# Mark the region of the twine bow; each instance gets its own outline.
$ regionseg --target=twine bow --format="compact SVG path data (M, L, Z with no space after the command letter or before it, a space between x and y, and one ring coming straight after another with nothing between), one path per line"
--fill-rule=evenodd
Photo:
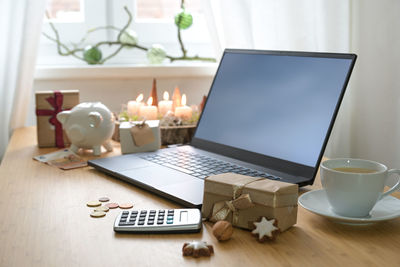
M36 109L36 115L39 116L50 116L49 121L50 124L55 126L55 136L56 146L60 148L64 148L65 147L63 137L63 132L62 125L55 116L60 112L64 110L62 108L63 100L63 96L61 92L57 91L54 92L54 97L50 97L46 98L46 101L54 108L52 109Z
M136 127L143 128L145 125L146 127L146 119L143 120L143 121L137 124L135 124Z
M239 218L239 211L242 210L247 209L254 206L252 202L249 194L240 194L245 185L234 185L233 190L233 199L229 201L223 201L215 203L213 207L212 215L210 221L214 222L222 220L226 220L228 216L232 213L232 224L235 225Z

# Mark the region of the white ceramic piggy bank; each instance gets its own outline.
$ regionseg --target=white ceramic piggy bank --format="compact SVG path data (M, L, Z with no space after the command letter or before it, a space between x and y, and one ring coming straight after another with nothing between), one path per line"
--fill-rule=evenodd
M87 102L83 103L80 103L71 110L61 112L57 114L57 118L62 124L71 143L70 149L77 154L79 148L89 149L93 149L93 154L97 156L101 155L101 144L109 151L112 151L112 147L110 140L113 134L115 125L114 117L108 108L100 102Z

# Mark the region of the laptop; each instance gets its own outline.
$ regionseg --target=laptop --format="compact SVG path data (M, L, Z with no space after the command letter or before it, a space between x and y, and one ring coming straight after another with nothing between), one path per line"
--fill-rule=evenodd
M230 172L293 183L303 186L313 184L321 160L357 56L352 54L226 49L223 55L211 86L208 97L190 145L184 145L163 149L153 152L132 154L91 160L87 163L98 170L167 198L186 207L200 207L203 200L204 178L214 174Z

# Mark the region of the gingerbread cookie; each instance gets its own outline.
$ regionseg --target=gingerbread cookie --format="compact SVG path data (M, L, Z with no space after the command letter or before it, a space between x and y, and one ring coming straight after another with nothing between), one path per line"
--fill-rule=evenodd
M184 243L182 250L183 254L183 256L192 256L197 258L198 257L205 256L209 257L210 255L214 253L213 246L211 245L207 245L207 243L202 241L195 241L188 243Z
M277 221L276 219L268 220L264 217L263 216L259 222L254 222L255 227L256 227L252 232L253 235L258 236L258 240L259 242L263 242L267 240L268 239L272 240L276 238L280 231L278 227L277 226Z

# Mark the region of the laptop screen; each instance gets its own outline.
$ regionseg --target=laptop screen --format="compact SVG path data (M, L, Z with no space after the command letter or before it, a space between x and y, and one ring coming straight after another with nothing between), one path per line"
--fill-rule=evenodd
M313 167L318 164L328 137L354 63L355 55L290 52L258 51L236 50L230 49L225 51L208 96L207 102L197 128L194 139L221 145L274 158L307 166Z

